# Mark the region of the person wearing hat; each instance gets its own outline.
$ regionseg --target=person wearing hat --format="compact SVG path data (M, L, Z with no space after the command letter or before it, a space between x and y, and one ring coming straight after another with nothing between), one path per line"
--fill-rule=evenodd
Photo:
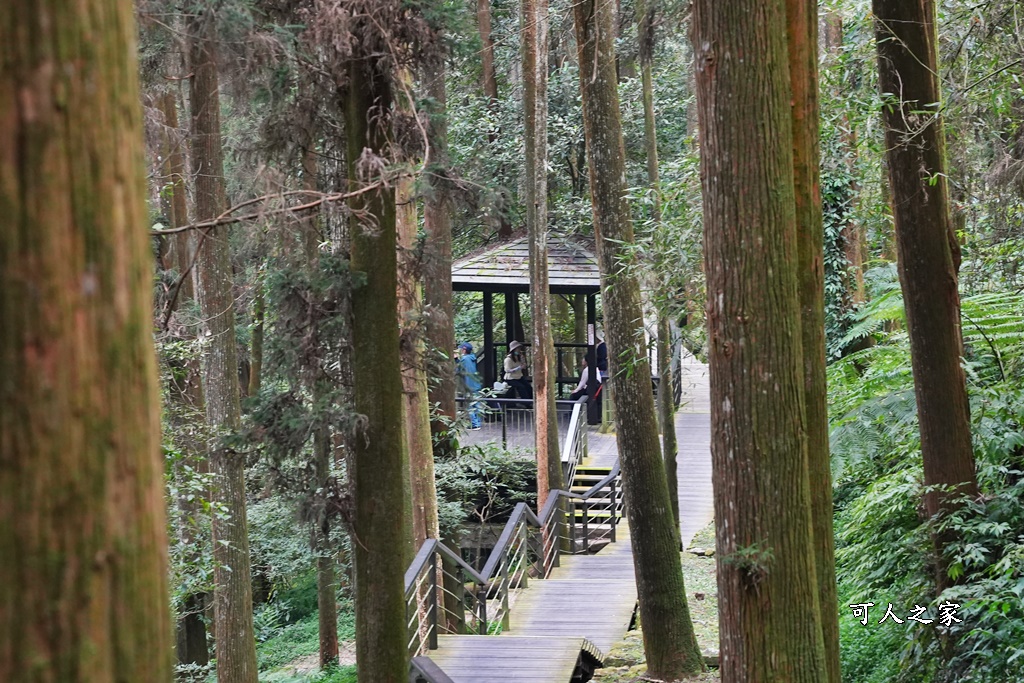
M479 393L482 387L477 367L477 359L469 342L464 342L459 344L458 348L460 352L456 372L457 376L466 396L471 430L480 430L481 424Z
M504 360L504 380L510 387L511 391L515 393L516 397L523 399L533 399L532 388L528 379L529 375L525 356L523 343L515 339L509 346L509 351Z

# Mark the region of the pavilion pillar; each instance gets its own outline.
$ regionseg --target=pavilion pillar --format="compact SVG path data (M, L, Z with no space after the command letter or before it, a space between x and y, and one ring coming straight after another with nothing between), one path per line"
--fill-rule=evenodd
M517 301L516 303L517 294L513 292L505 292L504 298L505 300L506 339L505 350L508 351L508 346L515 338Z
M588 294L586 301L587 329L587 385L588 402L587 415L589 425L596 425L601 423L602 419L601 409L596 399L596 394L599 388L596 352L596 294Z
M493 293L486 290L483 294L483 353L484 357L483 372L483 384L485 388L491 388L496 380L497 357L493 337Z

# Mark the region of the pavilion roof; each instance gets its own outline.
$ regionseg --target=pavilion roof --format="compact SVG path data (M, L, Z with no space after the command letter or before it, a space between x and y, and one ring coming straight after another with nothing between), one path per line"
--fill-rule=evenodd
M530 283L529 268L529 247L528 238L522 237L471 254L453 263L452 272L453 289L457 291L523 292L528 292ZM592 240L576 236L550 235L548 241L548 261L550 288L551 292L572 293L594 293L600 290L600 274Z

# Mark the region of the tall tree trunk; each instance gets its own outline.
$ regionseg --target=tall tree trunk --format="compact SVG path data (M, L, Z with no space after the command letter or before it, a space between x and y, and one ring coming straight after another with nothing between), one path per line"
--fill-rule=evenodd
M172 641L167 586L167 548L157 375L152 336L152 253L144 230L147 216L133 8L128 0L94 0L72 3L12 0L0 12L0 284L0 546L0 680L33 683L170 682Z
M491 34L491 7L490 0L477 0L477 23L482 46L481 54L482 64L481 80L483 92L488 99L490 108L496 110L498 103L498 91L495 67L494 43Z
M429 408L429 402L424 340L423 299L420 281L421 260L417 252L418 238L418 222L415 195L412 178L401 178L396 184L398 259L398 319L400 326L400 349L403 393L403 420L409 458L411 503L412 547L415 552L428 538L439 538L439 526Z
M408 463L402 431L402 383L400 369L397 294L395 199L393 188L384 185L351 199L352 270L366 279L353 294L353 360L355 409L364 419L352 442L350 472L354 499L353 548L355 575L356 652L359 679L379 683L405 683L408 678L404 591L404 563L410 545L409 526L406 513ZM346 128L350 192L381 179L360 177L358 169L363 152L380 156L388 154L388 114L392 105L391 86L376 57L356 56L349 63L346 93Z
M582 0L574 5L575 32L579 53L581 90L594 222L601 273L605 321L618 431L617 440L626 495L629 499L628 516L634 551L634 562L642 623L651 626L643 631L649 677L674 680L704 668L690 619L678 547L678 534L672 513L659 444L650 371L642 325L643 313L633 254L634 237L625 183L625 159L616 82L612 3Z
M450 194L446 112L446 96L444 59L436 59L426 64L423 77L425 88L436 109L431 112L428 130L430 158L425 161L429 174L430 192L424 203L424 227L426 234L422 255L424 309L426 340L427 368L434 379L429 388L429 403L437 407L437 414L431 424L434 452L437 457L454 456L454 443L451 428L456 416L454 365L451 361L451 354L455 347L453 301L451 276L452 254L451 200Z
M662 220L656 122L653 98L653 53L655 42L654 22L656 6L654 0L640 0L636 8L638 19L638 54L640 62L644 116L645 146L648 184L652 197L652 218L658 231L662 230ZM659 367L658 414L662 432L662 450L671 507L678 537L680 518L678 492L677 457L677 442L674 426L675 409L672 388L670 325L667 313L661 310L658 315L657 352Z
M804 384L798 280L798 264L786 4L781 0L756 4L734 0L698 0L692 7L702 168L711 396L712 453L718 554L717 559L722 680L736 681L780 680L811 683L827 680L820 614L817 608L817 587L804 428Z
M181 447L185 456L175 470L175 477L181 477L189 469L196 471L208 471L208 466L203 457L205 446L200 439L191 436L195 422L205 410L201 379L201 368L198 358L187 358L176 370L169 392L172 404L168 409L170 424L181 428ZM171 227L178 227L188 223L186 195L184 180L184 156L180 139L172 138L171 131L178 130L177 97L169 90L161 96L160 105L165 121L164 182L166 186L165 196L168 207L168 217ZM177 617L177 653L179 663L205 665L210 661L206 627L202 614L207 600L205 592L185 596L183 603L183 613ZM191 276L185 276L191 265L191 248L188 231L176 235L171 252L181 281L175 305L179 307L194 298ZM187 548L195 544L194 520L199 513L199 505L191 496L181 494L176 502L178 519L177 530L179 541ZM194 552L192 559L197 560L199 554Z
M313 549L316 554L319 660L321 670L338 664L339 659L336 560L336 547L330 542L331 516L328 495L331 487L333 446L330 434L330 425L321 418L315 428L313 438L314 471L317 515L314 522ZM302 222L302 242L305 263L311 278L315 278L320 269L320 212L315 212ZM315 134L308 130L302 165L302 188L313 193L319 189ZM315 405L319 411L331 388L329 384L331 375L323 366L334 359L314 358L309 380ZM259 327L262 334L262 319ZM262 317L262 307L259 312Z
M256 683L257 672L252 611L252 592L244 475L244 457L224 444L223 437L239 429L241 420L230 250L227 231L209 229L201 235L197 251L197 297L203 322L201 332L204 342L202 362L207 423L213 433L210 460L215 479L211 500L224 506L228 516L212 515L214 565L214 616L216 640L217 677L219 683ZM215 219L227 209L221 140L216 22L211 11L202 11L189 18L187 26L190 43L193 168L195 172L196 220Z
M807 474L810 487L811 518L820 615L827 677L823 681L840 683L838 601L835 572L832 487L827 404L824 279L824 236L820 182L820 149L819 140L817 4L815 0L786 0L788 49L790 74L794 196L795 200L798 285L802 342Z
M554 350L551 332L547 237L547 118L548 10L547 0L521 0L521 31L524 85L526 181L525 204L529 246L530 294L532 331L535 447L537 464L538 509L544 505L549 489L562 489L562 474L554 389Z
M935 10L933 1L873 0L881 91L899 99L884 107L885 134L898 257L898 269L905 304L921 442L925 486L951 486L955 494L978 495L970 429L970 419L965 376L960 363L962 348L958 286L959 247L953 232L946 179L943 124L937 105L940 101ZM924 497L929 516L949 509L951 496L934 490ZM936 536L936 581L939 592L951 582L940 555L945 538Z
M865 302L866 298L864 275L864 253L867 248L865 231L863 223L853 219L852 214L842 229L842 241L844 253L849 271L845 280L848 299L847 303L855 307ZM860 193L860 187L856 175L856 164L858 152L857 133L854 123L845 112L843 116L844 129L842 137L845 148L845 165L850 178L849 182L850 202L856 204ZM824 35L820 41L828 58L835 59L842 49L843 37L842 16L836 10L823 10L821 24L824 29ZM845 96L843 87L837 87L832 94L838 99ZM855 84L847 83L851 88Z

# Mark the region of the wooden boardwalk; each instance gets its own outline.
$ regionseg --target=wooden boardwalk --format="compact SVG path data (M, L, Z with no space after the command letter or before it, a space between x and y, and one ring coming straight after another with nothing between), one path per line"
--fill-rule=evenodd
M563 556L560 564L546 580L533 580L512 605L510 630L499 636L440 636L438 649L427 654L457 683L568 683L583 648L602 658L626 634L637 599L629 530L624 518L617 528L618 540L594 555ZM684 547L713 517L713 504L711 484L710 426L706 368L691 358L684 368L684 402L674 421L679 444L678 464L681 530ZM617 449L614 434L589 433L589 453L585 466L613 466Z

